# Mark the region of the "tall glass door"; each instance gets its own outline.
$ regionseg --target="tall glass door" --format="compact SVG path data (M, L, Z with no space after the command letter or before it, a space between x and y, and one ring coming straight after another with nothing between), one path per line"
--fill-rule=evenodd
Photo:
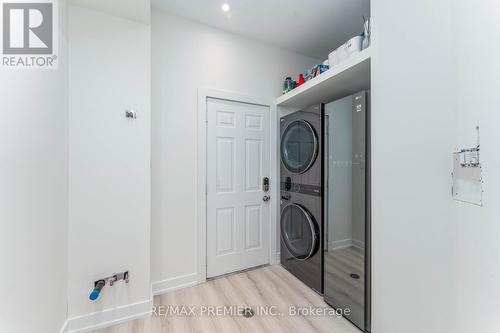
M338 309L348 310L345 317L363 330L369 330L369 294L366 268L368 263L366 255L369 248L369 239L367 235L368 216L367 203L367 179L369 167L367 163L367 120L366 93L365 92L325 105L326 122L325 126L326 136L325 166L326 190L325 214L326 218L326 243L324 257L324 293L326 302Z

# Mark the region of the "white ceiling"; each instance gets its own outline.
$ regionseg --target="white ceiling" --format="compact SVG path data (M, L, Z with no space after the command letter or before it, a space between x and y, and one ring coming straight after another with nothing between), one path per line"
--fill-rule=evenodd
M132 20L144 23L149 23L150 21L151 4L150 0L69 0L69 3L99 11Z
M167 12L231 32L259 40L306 55L320 59L326 59L329 52L346 41L351 37L363 31L362 15L368 18L370 0L152 0L152 5ZM231 11L227 14L220 9L223 2L230 3Z

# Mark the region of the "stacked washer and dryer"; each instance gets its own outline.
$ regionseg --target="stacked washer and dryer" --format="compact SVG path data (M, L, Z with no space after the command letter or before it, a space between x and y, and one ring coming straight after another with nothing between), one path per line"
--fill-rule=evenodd
M324 296L325 302L338 310L350 310L346 318L365 332L371 332L371 271L370 236L371 232L370 141L370 127L369 92L364 91L327 104L319 104L290 114L281 118L280 128L281 138L280 152L281 156L280 178L281 188L281 265L311 288Z
M311 288L323 294L323 185L322 140L323 104L319 104L281 118L281 144L280 148L281 158L280 180L281 184L281 265Z

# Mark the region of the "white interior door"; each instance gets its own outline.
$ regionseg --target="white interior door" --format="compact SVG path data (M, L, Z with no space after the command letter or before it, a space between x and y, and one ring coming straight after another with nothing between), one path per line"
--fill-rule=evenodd
M269 116L270 112L268 107L214 99L208 99L207 104L207 277L213 277L269 263L269 201L264 201L270 192L263 192L263 178L270 176L269 146L270 142Z

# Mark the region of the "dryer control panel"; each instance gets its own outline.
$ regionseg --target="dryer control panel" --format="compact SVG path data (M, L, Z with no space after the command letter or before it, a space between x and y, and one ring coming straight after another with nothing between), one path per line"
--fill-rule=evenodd
M319 186L303 184L293 183L282 182L281 185L281 191L282 191L305 194L307 195L320 196L322 195L322 188Z

